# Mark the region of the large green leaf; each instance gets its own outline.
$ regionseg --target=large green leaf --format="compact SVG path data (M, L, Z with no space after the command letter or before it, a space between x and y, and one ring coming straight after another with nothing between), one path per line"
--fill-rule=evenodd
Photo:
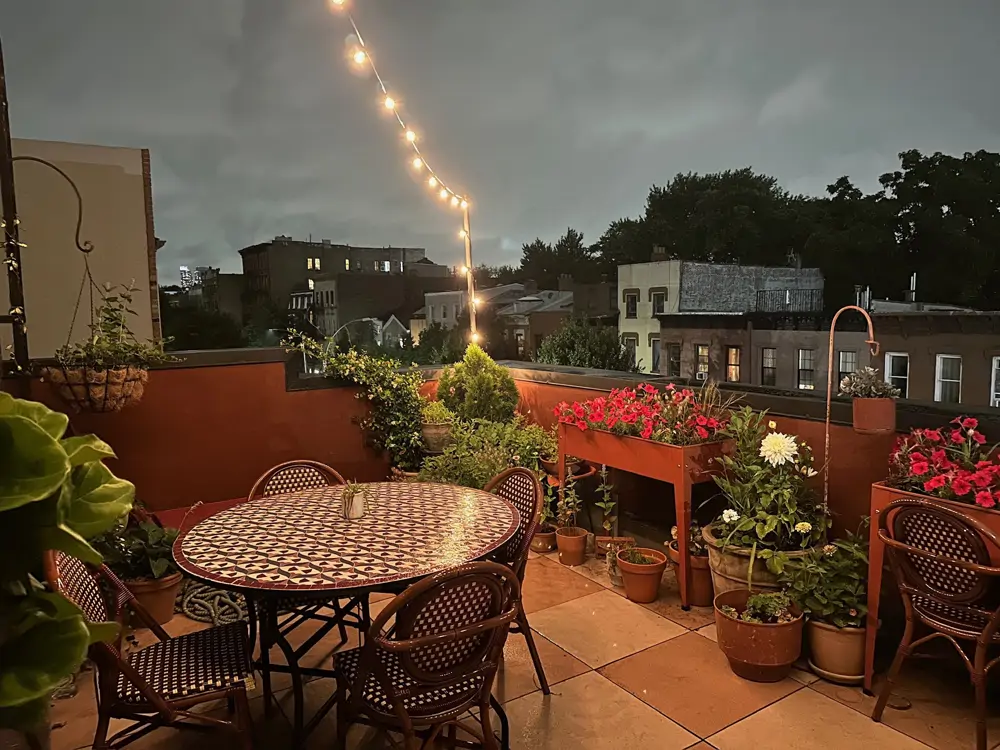
M98 460L73 468L69 483L69 491L60 501L63 520L68 527L85 538L93 537L113 527L119 518L130 510L136 489L132 483L115 477L110 470Z
M60 522L53 526L46 527L40 530L39 538L43 549L52 550L58 550L88 563L99 565L102 561L102 557L85 539L72 529Z
M58 439L62 437L68 427L68 417L64 414L52 410L38 402L28 400L16 399L9 394L0 392L0 416L22 416L35 423L54 439Z
M65 452L59 442L41 426L27 417L9 413L0 415L0 511L6 511L49 497L57 491L69 475L70 465Z
M61 443L66 452L71 465L75 467L90 462L117 457L110 445L94 435L87 435L62 439Z
M40 729L47 726L48 708L50 701L50 697L46 695L16 706L8 707L0 707L0 728L7 728L24 732Z

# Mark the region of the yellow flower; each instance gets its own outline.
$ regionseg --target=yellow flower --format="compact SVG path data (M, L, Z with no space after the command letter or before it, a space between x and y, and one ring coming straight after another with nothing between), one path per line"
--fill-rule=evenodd
M772 430L776 430L777 426L776 422L772 420L768 422L768 428Z

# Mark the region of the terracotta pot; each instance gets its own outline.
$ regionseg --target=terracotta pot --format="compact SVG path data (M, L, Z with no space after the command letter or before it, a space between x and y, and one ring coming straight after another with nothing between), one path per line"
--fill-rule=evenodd
M452 424L448 423L423 423L421 427L422 435L426 451L430 453L443 453L451 441Z
M545 553L550 552L556 548L556 533L554 529L550 531L536 531L532 539L531 546L531 550L537 553Z
M810 653L809 663L814 672L832 682L848 685L860 684L864 681L865 628L848 627L840 628L820 621L810 620L807 625L807 631Z
M159 624L166 624L172 619L174 612L174 604L183 579L180 571L158 579L149 579L127 580L124 584L140 603Z
M726 656L733 672L742 678L758 682L778 682L789 675L792 664L800 657L802 646L803 617L800 613L792 622L775 624L748 623L731 617L720 611L720 607L726 605L733 607L740 613L745 609L747 600L751 593L747 588L722 592L717 595L714 602L718 641L720 648Z
M893 433L896 428L896 407L895 400L891 398L853 398L853 425L855 433L875 435Z
M748 586L748 577L750 565L751 549L724 545L723 540L715 537L713 528L710 524L702 529L703 538L708 546L710 566L715 594L736 590L745 590ZM752 586L755 590L780 590L782 586L775 575L766 568L766 561L758 557L754 559ZM807 556L811 550L784 552L787 557L793 559Z
M691 585L688 592L689 603L694 606L708 607L712 606L714 599L714 590L711 570L709 566L709 558L705 556L689 556L689 564L691 575ZM679 567L680 556L676 541L671 541L668 546L668 554L676 576L680 576Z
M588 538L588 533L585 529L578 527L562 527L557 529L555 533L557 545L559 552L559 561L566 566L575 566L582 565L586 558L586 546Z
M634 548L640 553L656 561L651 564L638 564L629 562L621 557L629 550L620 550L618 554L618 566L623 580L627 598L632 601L639 603L649 603L655 601L658 595L661 579L666 567L666 556L659 551L647 548Z
M618 544L624 546L633 546L635 543L635 539L631 537L595 536L595 553L600 557L605 557L607 553L610 544Z
M554 476L558 476L559 468L557 460L550 460L543 458L539 458L542 467L547 474ZM579 473L581 462L579 459L571 461L567 461L566 466L567 475L573 475Z

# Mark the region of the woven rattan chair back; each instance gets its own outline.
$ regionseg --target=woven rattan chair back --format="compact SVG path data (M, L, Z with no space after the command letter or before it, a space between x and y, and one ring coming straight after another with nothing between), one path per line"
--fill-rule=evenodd
M251 500L304 490L346 484L344 478L332 468L322 463L309 460L296 460L283 463L273 467L263 474L254 485L248 497Z
M493 557L493 559L512 568L522 581L532 538L538 526L544 500L544 492L535 474L526 468L511 468L494 477L484 489L510 502L517 510L520 518L518 527L515 533Z

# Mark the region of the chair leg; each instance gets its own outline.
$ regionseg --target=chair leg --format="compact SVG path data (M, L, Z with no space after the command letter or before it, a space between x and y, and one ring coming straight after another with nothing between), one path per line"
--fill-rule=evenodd
M483 734L483 744L484 750L499 750L499 746L493 733L491 718L491 706L493 703L493 699L491 695L488 700L483 700L479 707L481 730Z
M905 631L883 686L872 714L872 720L880 722L886 705L892 691L893 686L904 661L910 654L910 646L912 642L914 633L914 624L912 616L908 613Z
M489 701L490 705L496 713L500 722L501 728L501 750L510 750L510 742L509 721L504 709L498 700L491 693Z
M253 723L249 705L249 701L245 690L239 690L230 699L235 706L236 718L236 727L241 739L242 750L253 750Z
M272 692L270 662L270 650L272 643L271 621L269 607L264 604L265 608L261 614L259 622L260 658L260 669L262 681L262 689L265 712L266 717L270 715L272 708ZM277 615L272 625L277 629Z
M107 743L107 737L110 721L110 716L99 707L98 712L98 720L93 744L92 746L93 750L105 750L109 747Z
M976 750L987 750L987 683L985 674L975 673L973 677L975 692L976 730Z
M346 692L342 691L340 699L337 704L337 732L335 746L335 750L346 750L346 746L347 738L350 727L350 712L347 704L348 698ZM338 690L342 690L343 684L338 686Z
M540 687L544 695L550 695L550 689L545 675L543 666L533 638L532 632L525 613L519 605L519 613L517 619L521 632L525 638L532 661L537 675L539 679Z

